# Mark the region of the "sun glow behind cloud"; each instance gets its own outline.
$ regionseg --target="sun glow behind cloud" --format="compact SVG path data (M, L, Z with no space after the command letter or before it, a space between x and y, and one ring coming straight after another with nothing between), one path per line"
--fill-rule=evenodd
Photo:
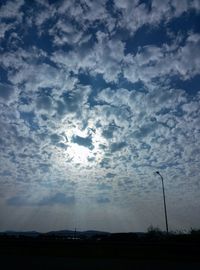
M104 152L98 147L105 141L100 137L99 137L95 134L93 138L93 146L95 146L91 149L88 148L84 146L74 143L70 143L67 150L67 153L71 161L75 163L78 163L82 166L80 167L89 166L95 166L99 163L100 163L104 155Z
M104 156L104 151L99 147L102 145L106 145L106 141L101 134L101 131L94 128L94 124L89 123L86 129L81 129L77 126L78 125L69 127L64 133L66 138L67 138L66 149L63 149L63 158L66 159L66 155L70 161L77 164L80 164L81 167L92 166L90 165L95 166L100 163ZM91 145L81 145L81 142L78 142L74 143L73 140L74 137L77 137L87 141L88 137ZM60 127L61 130L65 130L64 125Z
M87 148L83 146L72 143L71 143L67 151L69 156L70 159L71 157L72 162L79 163L83 166L88 164L88 159L92 157L92 151L91 151Z

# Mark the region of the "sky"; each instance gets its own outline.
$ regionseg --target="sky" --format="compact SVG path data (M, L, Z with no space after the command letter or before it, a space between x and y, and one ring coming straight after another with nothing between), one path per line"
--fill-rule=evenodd
M43 232L54 230L72 229L83 230L95 229L113 232L144 231L151 225L165 230L165 225L161 179L154 171L159 171L164 179L169 226L169 230L187 230L200 227L199 211L200 207L200 40L200 0L96 0L33 0L1 0L0 5L0 231L11 230L35 230Z

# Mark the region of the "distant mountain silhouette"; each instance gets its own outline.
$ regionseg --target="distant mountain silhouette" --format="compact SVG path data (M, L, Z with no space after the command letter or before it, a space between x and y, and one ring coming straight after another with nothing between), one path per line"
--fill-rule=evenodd
M76 236L78 237L82 236L91 237L95 235L109 235L112 233L102 231L92 230L88 230L86 231L76 231ZM69 230L63 230L59 231L51 231L46 233L47 235L51 235L66 236L73 237L75 233L75 231Z
M39 232L35 231L10 231L0 232L0 235L4 234L12 236L23 236L36 237L40 235L45 235L50 236L54 235L55 236L72 237L74 237L75 233L75 231L73 230L61 230L57 231L51 231L44 233ZM109 235L112 233L102 231L92 230L88 230L86 231L76 231L76 237L80 237L82 236L89 237L89 238L94 236L97 235Z
M40 233L36 231L21 231L23 232L19 231L7 231L3 232L0 232L0 234L4 234L12 236L23 236L36 237L40 235L42 233Z

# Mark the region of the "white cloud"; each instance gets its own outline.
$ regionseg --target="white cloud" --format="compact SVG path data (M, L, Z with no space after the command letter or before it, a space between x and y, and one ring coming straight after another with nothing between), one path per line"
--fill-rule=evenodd
M23 14L24 13L20 12L21 7L24 5L24 0L16 0L14 1L6 1L6 3L2 5L1 4L0 13L0 17L3 19L16 19L20 21L21 21Z
M88 49L85 51L83 50L73 51L66 54L64 51L57 52L53 54L52 60L56 63L58 63L62 65L66 68L73 70L73 72L78 73L80 69L87 71L94 75L98 74L102 74L105 80L109 82L112 81L116 81L118 76L121 72L121 64L120 64L123 59L124 55L123 50L124 52L124 45L122 41L116 40L109 40L107 35L101 32L97 32L97 38L98 42L94 46L93 48Z
M163 47L150 46L146 46L142 48L141 52L139 52L134 56L129 54L125 57L125 61L124 74L127 79L133 82L140 80L147 83L153 79L153 78L165 76L179 75L183 80L190 79L199 73L198 67L199 63L199 34L190 34L187 39L185 45L181 46L176 50L174 52L174 48L173 44L171 49L169 46L162 45Z
M144 3L139 3L139 1L131 1L127 0L127 1L116 0L114 1L116 8L122 12L122 15L119 21L119 26L125 29L128 29L133 35L141 27L144 25L150 25L155 27L161 22L165 20L165 22L172 20L174 18L181 16L185 12L194 10L198 13L200 9L198 1L189 1L185 0L181 1L164 1L154 0L150 3L151 8L150 12L148 8Z

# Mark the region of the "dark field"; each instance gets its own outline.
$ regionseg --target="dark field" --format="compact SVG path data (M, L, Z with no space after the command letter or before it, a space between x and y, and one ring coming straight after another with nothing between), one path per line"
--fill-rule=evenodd
M191 239L149 239L131 240L115 238L99 240L95 239L85 240L48 239L24 237L0 237L0 250L1 269L184 269L200 269L200 251L199 240Z
M129 270L133 269L146 270L152 269L157 270L168 270L166 269L175 270L194 270L192 269L200 270L200 263L196 262L188 262L157 260L134 260L123 258L124 259L110 258L81 258L77 257L72 258L66 257L59 257L37 256L10 256L1 258L1 265L3 265L2 269L56 269L80 269L97 270L112 269Z

